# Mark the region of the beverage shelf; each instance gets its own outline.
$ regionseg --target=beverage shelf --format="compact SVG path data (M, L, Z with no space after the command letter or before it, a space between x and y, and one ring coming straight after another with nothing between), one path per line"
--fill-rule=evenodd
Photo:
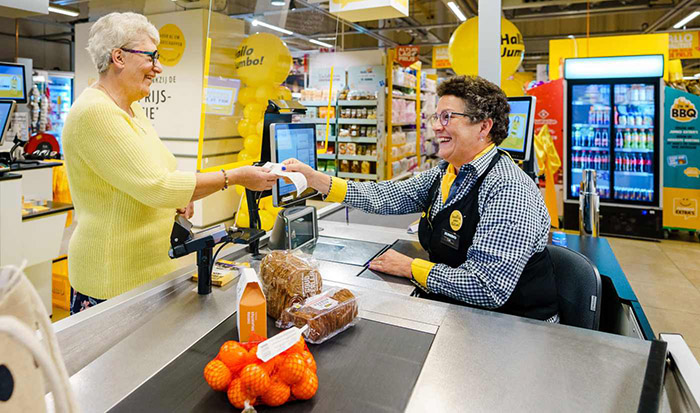
M603 124L602 122L601 124L595 123L573 123L572 126L575 127L583 127L602 128L609 128L610 124L608 123Z
M601 106L605 109L609 110L611 108L605 104L609 102L578 102L574 101L573 103L572 101L572 105L577 106L592 106L596 105Z
M628 129L632 130L633 129L654 129L654 125L626 125L618 124L614 126L618 129Z
M654 151L653 149L639 148L615 148L616 153L617 152L636 153L653 153Z
M572 172L581 173L582 173L583 169L581 168L571 168ZM594 169L598 172L607 172L608 170L607 168L601 169L589 168L585 168L588 169Z
M618 174L624 176L636 176L653 177L653 173L643 172L623 171L617 171L617 170L613 173Z
M581 146L572 146L572 150L576 150L593 151L608 151L611 149L608 147L599 147Z

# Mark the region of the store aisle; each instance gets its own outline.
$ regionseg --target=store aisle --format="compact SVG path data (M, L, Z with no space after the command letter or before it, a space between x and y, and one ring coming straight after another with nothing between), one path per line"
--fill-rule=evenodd
M686 234L680 234L677 240L664 240L660 243L616 238L608 238L612 248L643 308L655 333L666 332L678 332L683 336L700 362L700 243L694 241Z

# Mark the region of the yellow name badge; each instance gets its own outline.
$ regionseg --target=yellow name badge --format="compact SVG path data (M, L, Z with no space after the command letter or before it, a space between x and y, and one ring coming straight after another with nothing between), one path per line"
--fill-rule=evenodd
M453 231L458 231L462 226L463 222L463 218L461 212L457 210L456 210L451 213L450 218L450 226Z

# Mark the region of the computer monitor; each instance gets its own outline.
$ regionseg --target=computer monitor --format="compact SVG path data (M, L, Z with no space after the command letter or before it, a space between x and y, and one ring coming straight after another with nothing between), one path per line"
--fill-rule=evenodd
M509 129L507 138L503 141L499 147L509 153L513 159L523 161L530 161L533 142L534 120L535 116L536 98L533 96L523 96L521 97L511 97L507 98L510 106L509 123Z
M317 165L317 160L315 130L315 124L299 123L272 123L270 127L270 156L273 163L282 162L290 158L294 158L316 169ZM297 194L296 187L291 183L287 183L280 178L272 189L274 207L284 207L289 206L316 195L317 191L309 187L302 194Z
M8 133L10 122L16 107L16 102L4 100L5 101L0 101L0 147L5 143L5 138Z
M27 103L27 91L25 87L26 82L25 67L24 65L18 64L0 62L0 100L11 100L17 103Z

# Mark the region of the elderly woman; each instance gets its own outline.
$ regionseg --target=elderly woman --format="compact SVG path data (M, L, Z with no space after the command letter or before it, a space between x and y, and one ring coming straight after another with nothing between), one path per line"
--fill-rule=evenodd
M391 249L370 263L370 268L387 273L412 279L423 291L423 295L439 300L484 308L515 315L558 323L557 293L553 273L553 265L546 249L550 219L539 191L535 184L507 155L496 148L508 135L509 105L502 90L495 85L479 77L461 77L446 80L438 88L439 101L436 114L429 118L439 144L439 156L444 160L438 166L407 180L398 182L358 183L330 177L294 160L286 160L286 170L303 172L312 187L327 195L326 200L344 203L371 213L384 214L402 214L422 212L419 228L420 243L429 254L430 261L410 258Z
M69 185L78 217L78 223L69 244L69 275L74 291L71 309L73 313L125 292L174 270L176 263L168 258L169 237L176 211L192 217L192 202L236 184L256 190L270 189L276 180L275 176L260 168L248 167L209 173L184 172L176 170L176 160L161 141L137 101L147 96L154 78L163 71L158 59L159 32L144 16L133 13L113 13L99 19L91 29L87 49L99 73L99 80L81 94L72 107L65 124L63 141Z

